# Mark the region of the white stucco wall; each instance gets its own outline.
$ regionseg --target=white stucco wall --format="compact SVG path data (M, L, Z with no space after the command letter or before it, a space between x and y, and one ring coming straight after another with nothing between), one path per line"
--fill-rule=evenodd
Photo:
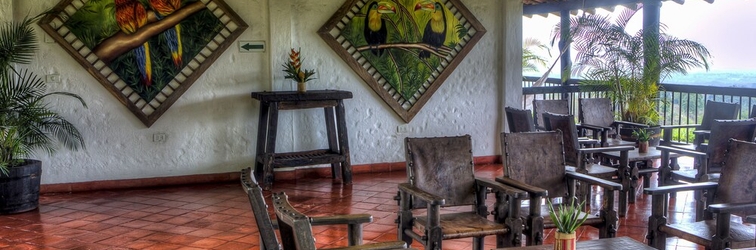
M345 0L225 0L251 26L240 36L241 40L266 40L267 53L240 53L235 44L221 56L161 118L148 129L136 118L57 44L41 41L40 50L34 65L40 75L59 74L63 82L50 85L50 91L63 90L79 94L88 102L89 109L79 108L73 100L61 99L54 104L57 110L77 126L85 136L87 149L73 152L64 149L52 156L37 153L36 157L43 161L43 184L79 182L233 172L253 164L256 142L258 103L249 97L249 92L268 90L293 90L295 84L283 78L280 66L286 59L289 48L301 48L306 68L316 68L319 78L309 85L309 89L339 89L353 92L354 98L345 101L352 165L404 161L403 138L407 136L436 136L472 134L475 156L500 155L497 141L504 122L501 111L506 103L517 103L517 95L507 96L507 85L518 85L511 79L518 79L519 70L509 63L522 53L504 40L518 32L505 31L503 22L512 16L521 17L521 7L498 0L462 0L487 29L487 33L410 123L406 125L315 33ZM325 147L325 125L321 109L298 111L283 111L280 116L277 151L303 150ZM0 0L1 9L11 6L17 19L27 13L37 14L57 4L58 0ZM165 143L154 143L151 136L156 133L165 133L169 136ZM409 133L397 133L397 126L408 126ZM38 33L42 39L45 33L38 28Z

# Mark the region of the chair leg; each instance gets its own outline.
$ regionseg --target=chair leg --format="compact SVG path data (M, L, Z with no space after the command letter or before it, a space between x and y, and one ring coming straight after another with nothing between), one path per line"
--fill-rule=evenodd
M712 239L711 245L706 249L719 250L729 248L731 244L732 239L730 236L730 213L719 213L716 217L716 232Z
M483 250L484 246L484 237L473 237L473 245L472 249L475 250Z
M604 189L604 199L600 213L600 217L604 220L604 224L599 229L599 238L614 238L616 235L619 218L617 213L614 207L614 191Z
M428 239L425 245L425 249L428 250L439 250L443 249L442 246L443 233L440 227L433 227L435 228L428 229L425 235L429 238Z
M496 223L502 223L507 226L509 232L503 235L496 235L496 247L500 248L516 246L521 246L521 238L524 230L523 227L523 222L519 212L520 199L513 198L503 193L495 193L497 198L494 214Z
M667 218L664 216L665 212L665 203L667 202L666 195L652 195L652 214L649 218L648 223L648 233L646 237L648 241L648 245L657 249L662 250L666 250L666 239L667 237L665 232L659 230L659 227L663 226L667 224Z
M540 210L543 204L541 197L530 197L530 201L529 210L528 214L526 218L526 229L523 230L526 236L526 245L542 245L544 236L543 237L544 227L543 217Z
M407 243L408 246L412 244L413 238L405 233L405 230L411 230L412 226L413 215L409 208L410 206L410 200L411 196L403 192L399 192L399 204L400 210L398 213L398 217L397 222L398 226L397 231L397 239L401 240Z
M535 217L529 216L527 220L528 220L528 228L526 231L526 245L530 246L531 245L543 245L543 230L544 232L543 223L543 217L541 216Z
M426 249L431 250L442 250L443 232L440 226L440 205L428 205L427 214L427 219L426 232L427 240Z

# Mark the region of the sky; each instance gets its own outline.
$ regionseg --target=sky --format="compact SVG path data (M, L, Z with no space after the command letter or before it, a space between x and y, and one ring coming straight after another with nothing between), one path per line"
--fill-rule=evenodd
M725 71L749 71L756 72L756 26L756 15L752 14L756 7L756 0L715 0L713 5L702 0L688 0L681 5L671 1L663 2L661 9L661 23L667 26L666 33L676 37L695 41L704 45L711 52L710 70L714 72ZM554 25L559 24L559 16L549 15L548 17L536 16L531 18L523 17L523 38L535 38L547 45L551 40L551 31ZM642 21L642 13L637 13L628 27L629 30L636 30L640 28ZM554 47L550 51L553 56L558 56L558 48ZM610 14L610 12L603 11L598 14ZM698 69L690 72L703 71L703 69ZM548 63L553 63L553 57Z

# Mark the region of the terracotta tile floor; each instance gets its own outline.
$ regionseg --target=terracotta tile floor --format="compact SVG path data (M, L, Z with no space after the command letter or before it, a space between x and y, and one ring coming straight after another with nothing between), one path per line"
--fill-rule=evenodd
M107 191L66 194L49 194L41 196L40 209L20 214L0 216L0 248L11 249L259 249L257 228L253 220L248 200L239 183L228 183L133 190ZM273 192L286 191L294 205L304 212L313 215L339 213L371 213L375 220L364 227L365 242L396 240L395 214L398 208L394 199L397 184L406 180L403 172L355 175L353 186L333 185L329 179L304 177L296 181L274 183ZM645 241L647 219L650 213L650 196L640 195L636 203L630 206L628 216L620 219L619 236L629 236L638 241ZM344 228L315 227L318 247L345 245L346 232ZM689 194L681 194L670 207L674 209L673 220L692 220L692 200ZM501 176L501 165L484 165L477 167L476 174L482 177ZM668 249L696 249L696 245L682 240L668 239ZM445 249L470 249L470 239L444 242ZM598 239L598 231L591 227L582 227L579 232L581 240ZM553 232L548 230L546 243L553 242ZM487 248L493 248L493 237L486 240Z

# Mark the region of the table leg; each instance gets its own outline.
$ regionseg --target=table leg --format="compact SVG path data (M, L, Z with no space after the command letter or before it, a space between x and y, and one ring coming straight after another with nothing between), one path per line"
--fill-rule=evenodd
M339 100L337 106L335 107L336 115L337 128L339 149L345 160L341 164L342 170L341 168L344 183L348 184L352 184L352 172L350 154L347 129L345 117L345 110L343 100Z
M638 186L639 174L639 168L638 166L639 162L634 162L630 165L632 166L630 170L629 179L629 187L628 191L629 197L628 197L630 205L631 204L635 204L636 198L636 191Z
M255 159L253 173L258 181L263 179L264 158L263 158L266 152L265 147L267 144L267 132L269 116L269 104L266 102L262 102L260 103L258 124L257 139Z
M334 111L334 107L324 107L324 113L327 131L327 138L330 151L336 153L340 153L338 145L336 129L335 115ZM334 182L339 183L343 182L342 175L342 164L339 162L332 162L331 165L331 170L332 178Z
M277 133L278 111L278 103L275 102L270 105L268 116L269 118L267 124L267 135L268 136L264 137L266 141L264 148L263 155L263 172L262 185L264 190L270 190L274 181L274 175L272 163L273 163Z
M619 164L618 168L618 172L617 174L621 184L622 184L622 190L619 191L619 205L618 212L620 217L625 217L627 213L628 205L628 196L630 192L630 182L631 180L630 171L627 166L623 165L624 164Z

